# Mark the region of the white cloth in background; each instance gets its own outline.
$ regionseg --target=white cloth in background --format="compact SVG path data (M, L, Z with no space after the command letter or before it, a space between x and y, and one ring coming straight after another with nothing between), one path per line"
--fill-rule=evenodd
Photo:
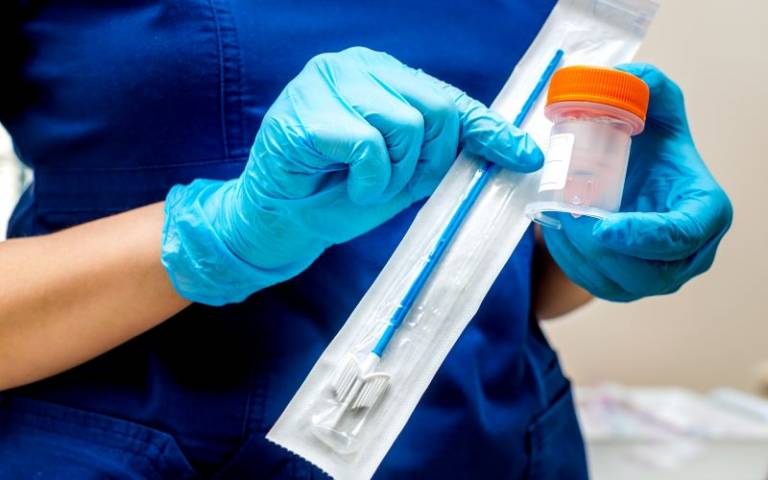
M612 383L593 387L578 387L575 394L580 423L587 443L591 475L594 480L695 480L762 480L768 477L768 400L731 389L718 389L708 393L700 393L680 388L628 387Z

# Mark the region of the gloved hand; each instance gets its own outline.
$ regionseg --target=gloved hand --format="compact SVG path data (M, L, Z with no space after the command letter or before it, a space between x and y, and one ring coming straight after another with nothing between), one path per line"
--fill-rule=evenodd
M629 301L648 296L675 292L691 278L707 270L713 262L717 247L732 222L732 206L724 191L717 183L699 156L690 133L680 88L654 66L631 64L619 68L643 79L650 86L650 102L645 131L633 139L621 210L600 221L583 217L575 218L568 214L557 215L563 226L561 230L542 228L547 247L554 259L570 279L596 296L613 301Z
M237 180L225 181L198 180L186 186L176 186L167 195L162 260L178 292L187 299L213 305L242 301L251 293L287 279L306 269L329 245L344 242L370 230L432 192L453 161L459 147L506 167L526 173L540 168L544 158L532 139L456 88L439 81L421 71L407 67L389 55L362 48L352 48L339 53L319 55L310 61L296 78L289 83L265 116L243 173Z

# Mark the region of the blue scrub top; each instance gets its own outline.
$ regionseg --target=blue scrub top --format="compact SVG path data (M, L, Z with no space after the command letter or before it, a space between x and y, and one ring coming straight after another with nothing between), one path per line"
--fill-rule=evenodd
M25 193L9 224L11 237L43 234L164 199L170 186L197 178L233 178L240 173L264 113L283 87L314 54L360 45L388 52L408 64L454 84L486 103L491 101L544 22L555 0L441 1L396 0L375 2L214 0L8 1L0 7L0 53L4 62L0 83L0 120L12 134L19 157L34 170L34 183ZM218 308L195 304L155 329L83 365L41 382L0 393L0 478L26 478L32 471L44 478L320 478L323 474L302 460L263 439L324 348L374 280L410 224L420 204L358 239L329 249L314 265L295 279L257 293L244 303ZM528 232L494 285L481 308L448 357L378 471L377 478L586 478L583 448L568 384L530 309L533 238Z

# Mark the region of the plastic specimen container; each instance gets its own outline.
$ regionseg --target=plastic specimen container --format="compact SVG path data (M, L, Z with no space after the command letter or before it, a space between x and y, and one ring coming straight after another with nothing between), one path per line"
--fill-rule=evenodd
M628 73L609 68L578 66L561 68L553 76L548 93L545 115L553 122L549 144L538 190L533 200L526 208L526 214L534 221L549 226L560 227L554 212L563 212L578 216L584 215L601 218L620 209L632 137L643 131L649 100L649 88L641 79Z

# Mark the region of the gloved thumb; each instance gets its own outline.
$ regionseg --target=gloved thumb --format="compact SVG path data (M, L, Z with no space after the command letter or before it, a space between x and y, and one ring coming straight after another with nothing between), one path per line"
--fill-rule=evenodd
M446 91L453 100L458 110L460 122L460 134L459 143L466 151L480 156L505 168L516 171L526 173L538 170L544 162L544 155L533 139L527 134L514 126L498 114L457 88L436 79L442 89Z

